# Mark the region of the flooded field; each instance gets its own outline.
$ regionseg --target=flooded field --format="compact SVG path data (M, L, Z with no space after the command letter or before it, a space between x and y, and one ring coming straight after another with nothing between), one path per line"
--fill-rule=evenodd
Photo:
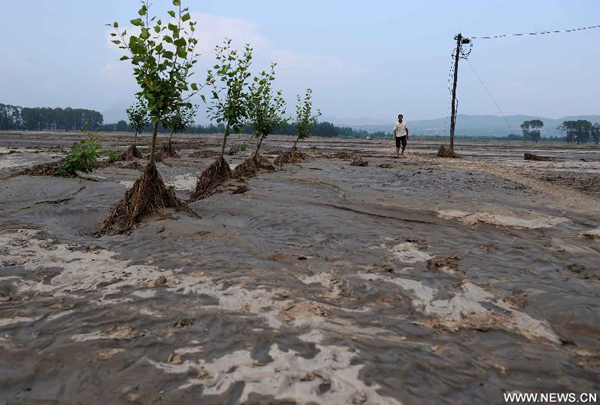
M14 175L21 169L62 159L78 134L2 133L0 143L0 404L238 404L502 404L504 392L600 392L600 148L549 144L458 142L459 159L436 158L437 142L410 140L406 158L394 159L391 141L310 140L300 145L308 160L249 180L245 189L228 190L191 204L198 217L173 211L148 219L127 235L93 237L110 209L142 173L120 161L78 178ZM218 149L218 136L186 136L175 139L180 156L157 164L163 179L184 200L195 187L197 175L214 159L189 157L196 150ZM264 154L269 159L292 145L290 137L267 139ZM124 151L132 137L105 135L104 147ZM524 161L524 152L559 158L555 161ZM350 166L354 152L369 163L366 167ZM244 156L226 157L232 166L242 163L251 151ZM142 137L142 152L148 152L148 137Z

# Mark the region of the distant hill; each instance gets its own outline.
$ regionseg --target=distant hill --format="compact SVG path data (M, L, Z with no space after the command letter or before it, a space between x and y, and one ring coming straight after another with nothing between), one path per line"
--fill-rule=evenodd
M588 120L593 123L600 122L600 115L567 116L559 119L553 119L539 116L517 115L506 116L506 122L503 117L490 115L468 115L458 114L456 135L497 137L506 136L511 133L521 134L520 126L525 120L540 119L545 123L542 132L542 137L563 136L556 129L564 120ZM407 121L411 133L417 135L446 135L449 131L449 119L443 118L438 119ZM340 126L347 126L372 132L380 131L391 132L394 122L384 123L361 122L357 119L346 122L328 116L328 121Z

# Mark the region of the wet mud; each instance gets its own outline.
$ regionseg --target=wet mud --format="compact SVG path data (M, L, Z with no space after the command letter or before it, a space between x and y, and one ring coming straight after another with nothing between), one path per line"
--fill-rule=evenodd
M34 134L0 134L0 285L0 403L15 404L199 404L502 404L504 392L600 392L600 206L597 192L570 182L550 182L543 177L567 173L590 175L600 172L600 149L535 145L536 151L512 144L478 143L455 145L461 159L436 158L439 143L411 141L404 158L396 159L392 143L385 141L310 140L299 145L306 159L248 179L244 193L218 193L189 204L197 216L167 208L123 235L93 237L108 213L141 175L138 168L115 164L98 169L84 179L10 174L36 164L58 161L65 153L49 147L68 146L78 135ZM179 157L156 165L165 184L183 201L196 189L197 176L215 160L209 151L218 147L218 136L181 137L178 141ZM272 137L264 145L264 156L271 161L292 144L292 138ZM105 146L126 152L132 137L106 135ZM524 152L561 157L560 161L523 161ZM348 159L358 153L369 160L369 166L351 166ZM226 158L232 170L250 154ZM147 136L137 146L147 154Z

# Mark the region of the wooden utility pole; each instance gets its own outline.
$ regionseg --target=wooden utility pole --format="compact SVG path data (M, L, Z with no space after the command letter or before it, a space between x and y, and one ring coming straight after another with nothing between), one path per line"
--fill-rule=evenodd
M451 120L450 127L450 150L454 151L453 150L454 142L454 137L456 121L456 115L457 111L456 106L456 96L458 73L458 65L460 57L460 51L462 40L462 36L459 32L455 37L456 41L456 45L454 65L454 78L452 92Z

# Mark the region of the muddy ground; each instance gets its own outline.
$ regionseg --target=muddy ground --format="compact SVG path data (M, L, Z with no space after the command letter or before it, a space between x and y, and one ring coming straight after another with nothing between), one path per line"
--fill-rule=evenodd
M79 134L2 133L0 141L0 404L458 404L502 404L504 392L600 392L600 148L487 142L457 143L461 159L436 159L437 142L411 141L405 158L394 159L389 141L312 140L301 145L309 160L250 179L247 192L217 194L190 205L200 217L171 211L147 220L129 234L97 238L93 236L107 213L141 172L123 163L111 164L81 178L10 176L29 166L60 160ZM196 176L214 159L189 157L198 150L219 149L217 136L188 136L177 139L180 156L157 164L162 177L184 200L194 188ZM265 155L270 159L292 144L288 137L275 137L265 142ZM104 144L108 149L125 150L131 138L123 134L105 136ZM523 161L523 152L561 158L550 162ZM369 166L350 166L356 151ZM246 156L227 157L231 164L240 164ZM142 152L147 152L148 137L142 138Z

